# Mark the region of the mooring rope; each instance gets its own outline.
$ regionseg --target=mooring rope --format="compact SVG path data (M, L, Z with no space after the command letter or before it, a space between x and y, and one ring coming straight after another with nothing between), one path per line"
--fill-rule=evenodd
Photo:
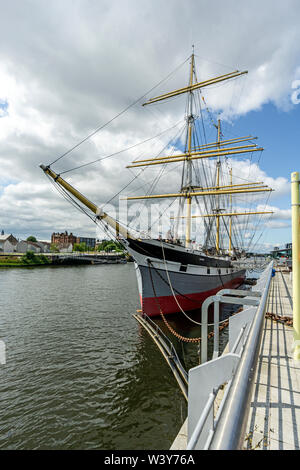
M164 263L165 269L167 276L170 288L173 296L180 310L188 320L189 320L193 323L197 324L197 325L201 326L201 323L196 321L189 317L186 313L182 308L178 301L177 297L175 295L172 284L170 278L169 273L166 262L165 253L162 241L161 239L161 245Z
M195 338L189 338L185 337L174 330L172 326L168 323L165 317L161 308L159 300L156 293L152 276L151 267L151 260L148 259L148 266L152 287L153 291L158 308L158 309L163 320L165 324L171 333L180 340L185 342L194 343L200 343L201 339L201 337Z
M200 343L202 339L200 338L202 337L190 338L186 337L182 335L176 331L174 329L168 322L165 317L160 305L159 299L158 299L154 285L151 269L151 261L152 260L148 259L148 266L152 287L153 291L158 308L160 314L164 322L164 323L170 332L181 341L191 343ZM226 319L219 323L219 331L223 331L229 324L229 319ZM208 340L214 336L214 330L207 335ZM235 311L233 315L234 315L240 312L241 308L236 312ZM208 326L214 325L214 323L212 324L208 324ZM201 325L201 323L198 324Z

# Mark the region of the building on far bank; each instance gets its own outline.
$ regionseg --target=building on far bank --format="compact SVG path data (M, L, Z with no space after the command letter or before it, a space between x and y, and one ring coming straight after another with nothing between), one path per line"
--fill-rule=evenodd
M75 244L86 243L87 247L90 249L95 249L96 242L96 238L86 237L79 237L65 231L66 232L60 233L52 233L51 238L51 243L54 244L60 249L62 248L65 252L64 248L65 248L71 244L73 248Z
M50 246L51 248L51 244L50 242L37 240L36 244L41 247L41 253L50 253L51 251Z
M271 256L275 258L280 257L286 257L291 258L292 256L292 243L286 243L284 247L281 248L277 246L273 247L275 248L270 252Z
M42 251L41 247L35 242L28 241L24 240L22 240L18 242L16 251L19 253L25 253L28 251L32 251L35 253L41 253Z
M58 248L61 253L72 253L73 249L73 245L70 243L62 243L56 246L58 247Z
M6 234L2 231L0 237L0 252L9 253L15 252L17 251L17 247L18 241L11 233L10 235Z
M28 251L32 251L35 253L49 253L50 251L50 243L48 242L38 241L34 242L26 240L22 240L17 243L17 247L16 251L19 253L25 253Z
M77 237L77 239L76 243L85 243L88 248L94 250L96 245L96 238L81 237Z
M71 232L69 235L67 231L66 231L62 233L52 233L51 238L51 243L57 245L57 246L61 245L70 244L75 245L73 244L77 243L76 238Z

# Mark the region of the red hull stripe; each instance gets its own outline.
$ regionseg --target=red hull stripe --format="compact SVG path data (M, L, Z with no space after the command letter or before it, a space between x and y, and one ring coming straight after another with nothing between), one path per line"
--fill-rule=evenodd
M224 288L235 288L239 286L243 283L244 279L243 277L239 277L234 279L227 283L214 289L200 293L188 294L184 297L179 295L175 295L179 304L184 311L189 311L199 309L201 305L206 298L215 294L220 290ZM170 296L152 297L142 298L140 295L141 306L143 313L145 313L149 316L156 316L160 314L160 308L163 314L167 314L176 313L180 311L177 303L172 295Z

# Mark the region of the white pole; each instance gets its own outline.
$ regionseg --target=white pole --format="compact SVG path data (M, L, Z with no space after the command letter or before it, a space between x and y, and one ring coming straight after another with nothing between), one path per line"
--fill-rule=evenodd
M292 267L293 275L292 273L293 297L293 318L294 340L294 361L300 361L300 223L299 225L300 219L299 215L300 211L299 186L299 172L293 172L291 175L291 192L292 214Z

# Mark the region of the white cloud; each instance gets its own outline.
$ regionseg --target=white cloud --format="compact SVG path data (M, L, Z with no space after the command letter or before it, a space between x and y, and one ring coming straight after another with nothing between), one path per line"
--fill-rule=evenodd
M299 77L299 48L300 32L298 25L300 6L297 1L289 0L283 4L256 0L249 4L230 0L222 2L167 0L163 2L156 0L89 1L53 0L46 4L37 0L9 1L0 0L1 13L0 26L0 104L5 102L5 108L0 106L0 228L26 235L35 230L47 238L53 230L69 230L93 233L95 229L92 224L56 194L38 167L40 162L48 163L54 160L96 128L106 122L165 77L188 57L194 42L199 80L228 72L237 67L249 70L249 75L221 87L217 86L206 92L205 97L210 108L215 111L225 107L224 118L231 119L270 102L283 109L289 108L292 81ZM163 115L164 107L142 108L139 103L100 133L60 161L55 167L59 171L112 153L156 134L178 122L184 97L170 103L172 114ZM71 181L97 203L102 204L133 178L133 174L123 169L130 161L143 155L154 156L167 145L168 134L137 148L93 166L84 168L81 172L70 173ZM275 190L268 203L289 192L286 178L273 178L262 170L257 162L249 167L249 158L242 161L232 160L235 181L247 180L264 181ZM186 82L186 67L181 67L176 75L150 94L167 91ZM176 172L171 172L157 184L157 191L176 188ZM148 189L151 177L159 175L160 168L156 167L142 174L143 179L135 182L135 190L145 181ZM284 220L286 214L277 211L277 219ZM260 201L253 196L252 203L257 205Z

